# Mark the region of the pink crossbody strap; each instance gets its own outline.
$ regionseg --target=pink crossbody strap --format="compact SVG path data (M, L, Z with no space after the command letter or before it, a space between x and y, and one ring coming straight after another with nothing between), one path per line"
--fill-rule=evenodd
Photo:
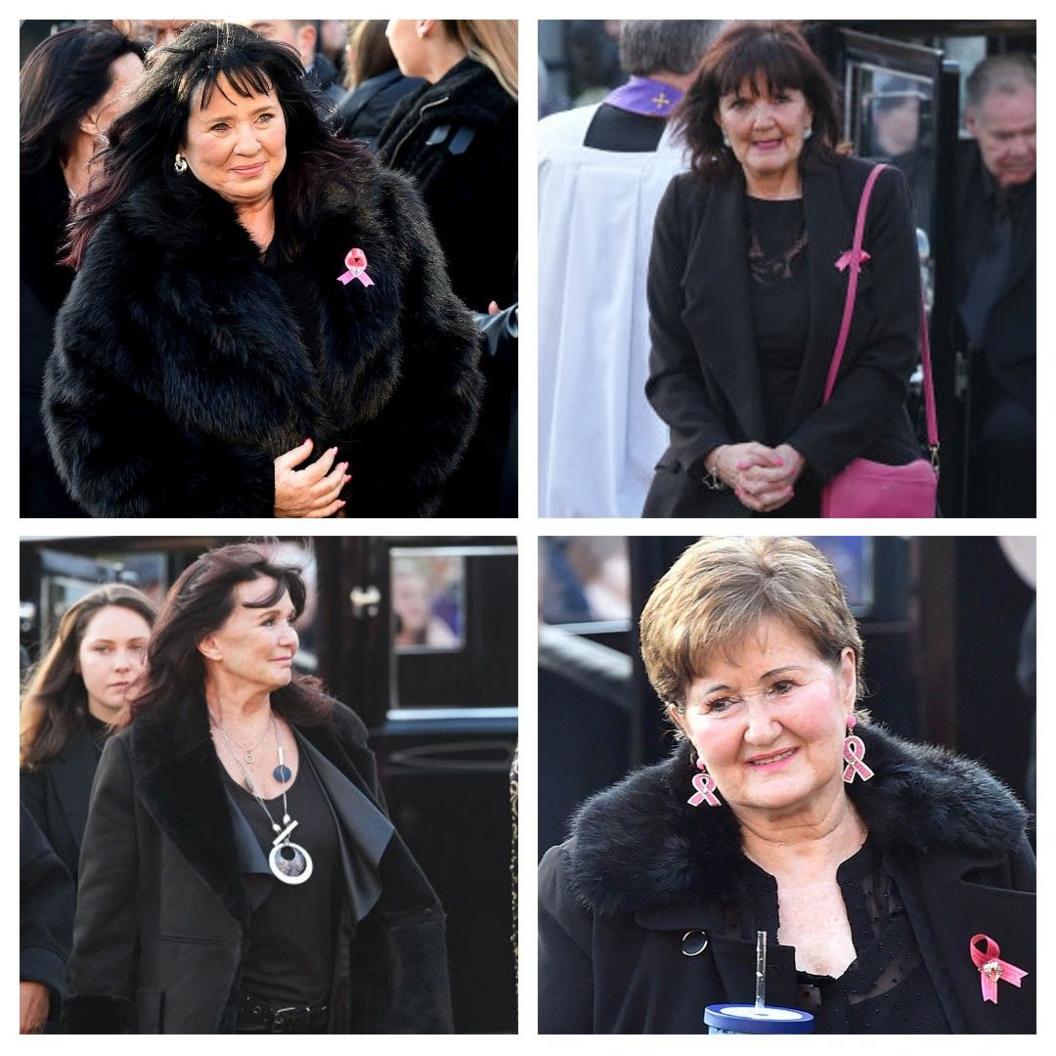
M845 266L849 267L849 279L841 323L825 387L822 404L827 403L831 397L842 360L852 322L861 264L870 257L863 252L862 245L869 201L876 181L883 169L890 167L884 164L877 164L870 172L862 192L857 213L852 250L846 256ZM935 405L929 338L923 292L921 288L921 303L919 336L924 380L924 393L927 439L934 454L939 444L937 417Z

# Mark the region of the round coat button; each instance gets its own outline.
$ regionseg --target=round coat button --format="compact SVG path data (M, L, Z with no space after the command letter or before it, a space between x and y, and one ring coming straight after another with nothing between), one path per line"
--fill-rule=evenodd
M706 932L699 930L692 930L686 932L683 936L681 942L681 949L683 956L692 957L699 955L707 948L708 942L708 938Z

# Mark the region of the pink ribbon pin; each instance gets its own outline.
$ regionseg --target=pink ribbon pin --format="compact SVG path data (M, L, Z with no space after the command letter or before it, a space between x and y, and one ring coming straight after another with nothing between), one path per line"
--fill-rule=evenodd
M970 941L970 951L972 960L980 975L983 1002L998 1003L998 981L1003 980L1017 987L1021 987L1021 980L1029 974L1023 970L1005 961L1000 959L1000 946L988 935L980 933L973 936ZM985 949L979 949L979 943L985 943Z
M861 269L861 265L867 262L871 259L871 255L863 249L856 258L853 248L846 251L839 257L835 263L835 267L842 272L849 266L853 266L855 272L860 273Z
M874 776L874 772L864 762L865 745L861 738L855 735L849 735L844 739L843 756L848 764L845 768L843 775L844 782L852 783L856 774L864 780L869 780Z
M363 251L359 248L351 248L344 260L347 271L338 277L338 281L345 285L356 279L365 287L374 285L373 281L366 272L367 265L367 259Z
M720 806L721 802L714 793L716 786L714 779L707 773L698 773L693 776L691 783L697 791L687 800L688 804L695 807L706 801L711 806Z

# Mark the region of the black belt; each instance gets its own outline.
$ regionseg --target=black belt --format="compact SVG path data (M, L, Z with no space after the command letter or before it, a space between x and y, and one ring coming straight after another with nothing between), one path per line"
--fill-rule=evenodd
M237 1031L279 1033L321 1033L325 1031L329 1018L328 1005L313 1006L277 1004L250 994L242 994L237 1025Z

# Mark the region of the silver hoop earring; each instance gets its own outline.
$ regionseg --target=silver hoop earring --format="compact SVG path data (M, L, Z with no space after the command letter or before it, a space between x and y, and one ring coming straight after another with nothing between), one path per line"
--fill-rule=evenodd
M185 157L183 157L180 153L176 153L174 163L174 170L180 174L184 173L188 167L188 163Z

